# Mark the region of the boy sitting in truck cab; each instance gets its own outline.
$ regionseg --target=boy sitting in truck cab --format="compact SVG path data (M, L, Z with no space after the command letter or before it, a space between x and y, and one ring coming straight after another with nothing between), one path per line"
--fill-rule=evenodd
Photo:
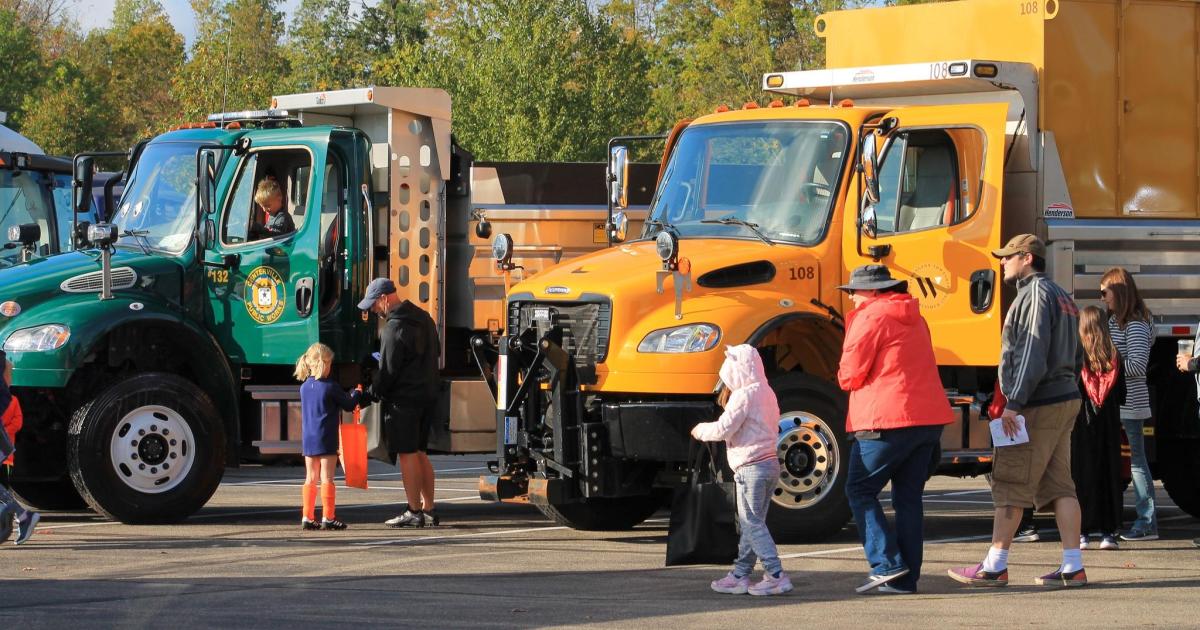
M274 238L295 232L295 225L293 219L284 206L284 196L279 184L274 178L268 176L259 182L255 190L254 201L263 214L261 225L257 217L251 227L249 235L251 241L268 238Z

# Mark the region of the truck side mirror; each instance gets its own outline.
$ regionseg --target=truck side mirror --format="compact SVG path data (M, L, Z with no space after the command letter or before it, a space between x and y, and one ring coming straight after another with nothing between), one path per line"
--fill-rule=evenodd
M623 242L628 238L629 220L625 212L616 212L613 216L612 224L609 227L611 240L618 243Z
M215 154L210 151L205 151L201 154L199 166L200 172L197 179L197 183L201 216L209 215L214 211L213 200L215 193Z
M204 249L209 250L215 246L216 232L216 226L214 221L210 218L205 218L203 222L201 235L204 246Z
M624 209L628 207L628 188L629 174L628 151L627 147L621 146L616 146L611 148L609 168L610 199L614 209Z
M880 198L876 142L874 133L864 133L861 139L861 154L860 169L864 181L863 192L870 205L878 204Z
M88 212L91 205L93 190L94 158L89 156L75 158L73 166L72 199L72 205L75 212L81 214Z

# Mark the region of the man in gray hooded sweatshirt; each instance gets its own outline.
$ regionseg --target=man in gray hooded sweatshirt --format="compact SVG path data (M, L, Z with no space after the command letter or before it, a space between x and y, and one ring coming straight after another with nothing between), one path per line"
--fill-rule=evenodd
M1017 435L1022 419L1030 439L1027 443L995 447L991 485L995 509L992 544L984 561L976 566L951 569L948 573L953 580L972 586L1007 586L1007 556L1024 508L1053 506L1063 546L1063 561L1059 568L1034 580L1039 586L1076 587L1088 584L1078 545L1081 515L1070 467L1071 435L1081 402L1076 377L1082 358L1078 335L1078 309L1069 295L1045 275L1045 246L1036 235L1024 234L1012 238L1004 248L992 252L1000 260L1005 282L1019 290L1004 320L999 376L1001 391L1007 400L1001 419L1005 436Z

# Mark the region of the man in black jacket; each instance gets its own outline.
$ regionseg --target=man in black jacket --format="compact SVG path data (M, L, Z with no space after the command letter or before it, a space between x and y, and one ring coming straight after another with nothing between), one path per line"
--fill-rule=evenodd
M395 284L387 278L377 278L370 283L363 300L358 305L361 310L375 312L381 319L379 367L368 391L370 397L380 401L383 406L383 418L389 451L399 457L399 464L408 501L407 509L400 515L385 522L390 527L423 527L428 524L437 525L440 520L434 511L434 471L426 452L429 434L438 399L440 378L438 368L440 344L435 323L425 310L407 300L397 297Z

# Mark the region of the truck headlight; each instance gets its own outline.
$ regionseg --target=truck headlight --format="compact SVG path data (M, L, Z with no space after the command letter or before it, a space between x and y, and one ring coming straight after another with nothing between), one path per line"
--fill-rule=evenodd
M8 352L40 352L54 350L63 346L68 340L71 332L67 326L59 324L48 324L43 326L18 330L12 333L4 343L3 349Z
M718 327L712 324L700 323L652 331L639 343L638 352L647 353L680 353L701 352L710 350L716 346L720 339L720 331Z

